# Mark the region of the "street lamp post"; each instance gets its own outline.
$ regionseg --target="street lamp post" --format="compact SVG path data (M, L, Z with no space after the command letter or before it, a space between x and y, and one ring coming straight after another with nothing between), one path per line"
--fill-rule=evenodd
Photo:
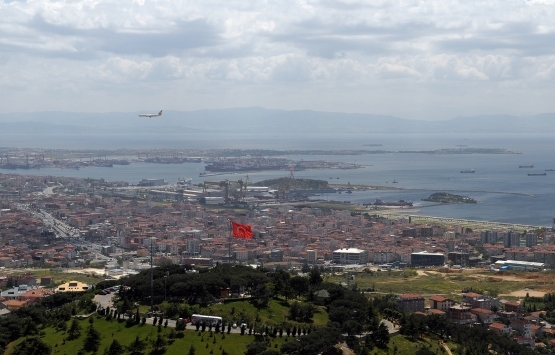
M154 295L153 288L153 239L151 236L150 242L151 246L150 255L151 278L151 306L150 310L152 316L153 314L153 293Z

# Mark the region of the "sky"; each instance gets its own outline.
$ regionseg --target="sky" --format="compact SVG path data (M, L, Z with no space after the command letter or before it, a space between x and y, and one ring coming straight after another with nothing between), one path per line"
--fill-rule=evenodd
M482 114L530 115L555 111L555 0L434 0L422 1L400 0L283 0L275 1L253 0L200 1L174 0L60 0L0 0L0 94L3 112L56 111L92 112L214 109L258 106L273 109L371 113L413 119L438 120Z

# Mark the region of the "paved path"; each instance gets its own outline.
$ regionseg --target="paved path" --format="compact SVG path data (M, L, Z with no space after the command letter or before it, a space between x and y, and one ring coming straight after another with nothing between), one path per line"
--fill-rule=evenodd
M452 353L450 349L447 344L446 344L441 340L439 340L439 344L443 347L448 355L452 355Z

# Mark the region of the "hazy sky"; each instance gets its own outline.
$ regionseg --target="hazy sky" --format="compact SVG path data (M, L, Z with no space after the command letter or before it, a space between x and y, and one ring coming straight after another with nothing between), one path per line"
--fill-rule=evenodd
M54 110L71 111L125 111L170 109L185 110L254 106L274 108L390 114L406 118L445 119L460 115L507 113L521 115L555 111L555 0L460 0L401 1L314 0L298 1L229 0L223 1L73 0L59 1L37 0L0 0L0 94L3 112Z

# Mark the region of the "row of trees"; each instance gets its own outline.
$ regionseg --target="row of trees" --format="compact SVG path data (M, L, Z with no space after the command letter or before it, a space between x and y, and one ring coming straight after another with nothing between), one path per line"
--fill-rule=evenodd
M69 321L73 315L83 312L91 312L95 310L96 306L92 300L93 294L78 295L63 293L57 293L39 301L32 306L28 307L23 307L11 313L0 318L0 352L3 352L8 344L22 336L31 337L41 334L41 328L48 326L58 327L62 323Z
M478 355L492 353L511 355L519 355L534 354L534 351L529 348L519 344L505 336L500 336L482 327L471 327L454 323L442 316L434 315L424 316L416 314L411 314L407 315L403 315L400 321L401 325L400 333L412 339L418 339L424 334L433 334L443 338L448 338L458 344L460 354L471 355Z

